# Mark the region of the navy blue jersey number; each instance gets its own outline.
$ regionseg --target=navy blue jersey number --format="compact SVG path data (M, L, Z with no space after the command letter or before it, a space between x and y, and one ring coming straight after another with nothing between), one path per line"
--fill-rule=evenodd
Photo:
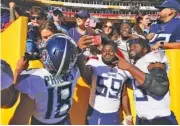
M56 91L53 91L57 89L53 88L49 88L48 91L48 98L47 109L45 117L45 119L50 119L51 115L52 115L53 105L54 103L57 104L56 111L56 115L55 113L54 118L59 118L64 116L67 115L71 105L70 106L71 102L71 98L72 92L71 93L72 84L68 84L70 85L61 86L63 87L58 87L56 93L53 93ZM66 110L60 113L60 110L62 106L66 106L64 105L68 106ZM67 90L65 91L69 90L68 91L67 93L69 93L64 97L62 92L64 91L62 90ZM55 95L57 95L57 100L54 101L53 98L54 100ZM47 83L46 79L45 82Z
M133 84L136 92L137 91L138 91L138 95L137 92L135 95L136 101L148 101L148 98L146 92L143 93L137 86L136 83L137 83L133 78ZM154 99L158 101L162 100L164 97L165 96L152 96L148 95L148 96L153 98Z
M96 95L100 95L104 97L106 97L118 99L120 98L120 92L122 88L123 84L122 86L122 80L120 80L112 78L111 85L111 89L107 89L109 88L105 85L105 81L109 80L108 79L108 77L97 76L97 83L96 81L97 86L96 91ZM108 91L111 90L112 90L112 92ZM114 85L116 84L117 86Z

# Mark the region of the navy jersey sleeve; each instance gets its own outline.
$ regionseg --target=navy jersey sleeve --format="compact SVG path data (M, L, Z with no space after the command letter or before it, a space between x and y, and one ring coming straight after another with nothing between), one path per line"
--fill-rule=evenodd
M1 75L0 73L1 77L1 80L0 78L1 82L1 90L2 90L9 87L13 84L13 73L10 66L6 61L2 60L0 60L1 62Z
M34 96L30 95L32 94L31 91L30 80L29 82L28 77L31 75L20 75L19 80L19 81L16 85L16 89L20 92L26 94L32 99L34 99Z
M178 42L180 42L180 24L175 26L177 27L176 28L173 32L170 38L169 43Z
M178 28L177 26L176 37L176 42L180 42L180 24Z

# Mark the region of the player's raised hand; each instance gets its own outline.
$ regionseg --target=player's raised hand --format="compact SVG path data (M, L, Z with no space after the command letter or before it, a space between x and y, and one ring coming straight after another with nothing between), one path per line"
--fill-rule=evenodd
M20 73L24 70L28 68L29 65L28 60L23 57L21 57L18 61L16 65L16 67L15 71L19 73Z
M160 42L158 42L150 48L152 49L150 50L154 51L160 48L161 45Z
M152 40L155 34L156 33L149 33L146 37L146 39L151 40Z
M89 47L93 42L93 36L85 35L83 36L79 39L79 40L77 44L80 49L82 50Z
M126 70L128 70L131 66L133 64L131 64L127 61L116 54L115 55L118 59L119 60L112 63L117 65L119 69Z
M29 64L28 65L28 60L23 57L21 57L18 61L16 65L16 68L14 73L14 77L13 84L15 84L15 86L18 82L19 75L20 75L22 71L28 68Z

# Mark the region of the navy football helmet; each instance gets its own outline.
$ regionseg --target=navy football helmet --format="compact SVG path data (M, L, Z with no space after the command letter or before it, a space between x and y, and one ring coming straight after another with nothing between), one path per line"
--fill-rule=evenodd
M62 76L70 71L74 66L77 60L77 45L73 39L67 35L59 33L51 36L46 43L41 43L40 48L41 55L45 68L52 74L56 76Z

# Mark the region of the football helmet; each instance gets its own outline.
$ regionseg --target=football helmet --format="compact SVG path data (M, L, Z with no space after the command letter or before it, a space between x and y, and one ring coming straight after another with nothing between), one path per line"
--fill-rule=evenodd
M67 35L59 33L51 36L46 43L41 43L40 47L40 51L43 63L44 63L44 67L52 74L56 76L62 76L70 71L74 66L77 60L77 56L78 52L77 49L77 45L73 39Z

